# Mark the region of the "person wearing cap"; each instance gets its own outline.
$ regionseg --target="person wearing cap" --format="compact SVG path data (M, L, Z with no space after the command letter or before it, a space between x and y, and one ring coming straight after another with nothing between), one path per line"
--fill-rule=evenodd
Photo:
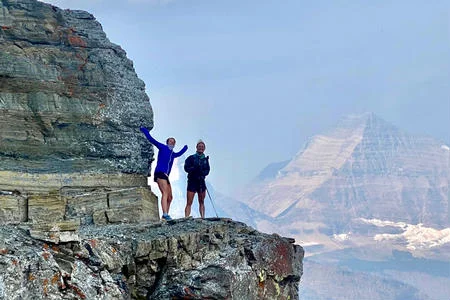
M158 154L157 165L155 169L154 176L154 181L157 183L162 195L161 198L161 206L163 212L162 219L168 221L172 220L168 213L169 213L170 205L173 198L171 185L169 180L169 176L171 171L174 159L184 154L187 151L188 147L186 144L179 152L174 152L174 148L176 143L175 138L171 137L166 140L166 145L159 142L151 136L147 128L141 127L140 129L151 143L159 149Z
M196 146L196 153L190 156L185 160L184 169L188 174L187 177L187 203L185 209L185 217L189 217L191 213L191 208L195 194L197 193L199 204L199 210L201 218L205 218L205 208L204 201L206 193L206 188L205 177L210 173L209 156L204 156L205 147L205 143L201 140L199 140Z

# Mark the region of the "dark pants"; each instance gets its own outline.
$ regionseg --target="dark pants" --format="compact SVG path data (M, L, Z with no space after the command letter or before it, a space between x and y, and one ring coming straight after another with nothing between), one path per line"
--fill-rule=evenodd
M205 179L198 179L192 180L194 179L188 179L187 188L188 191L193 192L199 192L197 193L204 192L206 189Z

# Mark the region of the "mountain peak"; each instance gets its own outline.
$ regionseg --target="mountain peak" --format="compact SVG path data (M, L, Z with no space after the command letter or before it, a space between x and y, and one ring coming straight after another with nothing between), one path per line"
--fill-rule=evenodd
M342 224L348 223L354 217L364 216L403 222L431 224L437 226L446 226L448 222L448 208L449 152L434 138L407 134L393 125L372 113L363 114L346 116L332 129L325 133L312 137L306 145L285 167L280 169L277 176L266 183L267 189L259 186L259 196L255 197L249 196L248 205L274 218L284 218L298 214L306 218L313 218L329 223L329 214L337 216L335 222ZM278 195L283 195L281 200Z
M356 131L364 135L370 133L387 130L392 131L399 132L398 128L372 112L367 112L360 114L354 114L348 115L340 119L335 126L324 133L324 135L329 136L333 136L342 138L349 135Z

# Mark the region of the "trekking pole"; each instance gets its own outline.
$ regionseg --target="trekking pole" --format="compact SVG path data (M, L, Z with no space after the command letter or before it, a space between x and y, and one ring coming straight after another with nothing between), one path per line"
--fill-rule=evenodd
M207 193L209 198L211 202L217 218L219 218L217 212L215 208L214 203L210 195L208 188L206 188Z

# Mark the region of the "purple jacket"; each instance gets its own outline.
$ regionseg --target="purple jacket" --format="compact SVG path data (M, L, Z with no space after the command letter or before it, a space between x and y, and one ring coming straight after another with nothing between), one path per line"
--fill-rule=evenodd
M163 144L159 142L151 136L147 128L141 127L140 129L151 143L159 149L158 154L157 165L155 169L155 173L160 172L164 173L168 176L171 171L174 159L174 158L178 157L182 155L187 151L188 148L186 144L179 152L175 152L169 148L166 144Z

